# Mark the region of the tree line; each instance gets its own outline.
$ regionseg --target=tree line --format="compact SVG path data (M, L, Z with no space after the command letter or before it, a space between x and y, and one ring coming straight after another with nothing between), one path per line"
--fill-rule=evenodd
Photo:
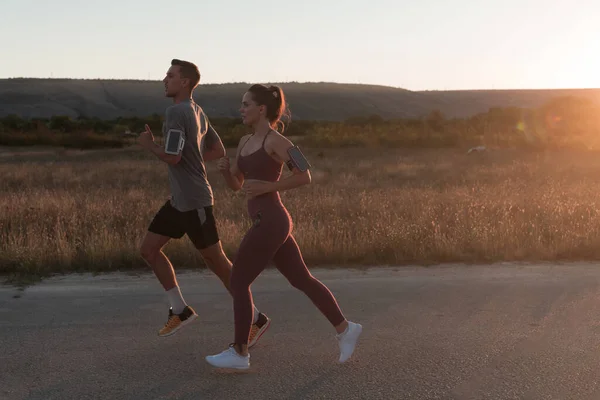
M313 147L351 147L356 146L379 147L446 147L483 145L492 147L573 148L595 149L599 145L600 121L600 107L592 100L576 97L558 97L537 108L503 107L490 108L487 112L463 118L448 118L438 110L433 110L427 115L417 118L385 119L377 115L359 116L342 121L322 121L296 120L286 121L284 134L293 137L296 142ZM156 136L160 137L164 117L157 113L146 117L123 117L112 120L104 120L96 118L73 118L58 115L47 118L24 118L17 115L8 115L0 118L0 146L20 146L43 145L82 148L124 147L134 143L136 134L144 130L144 125L148 124ZM211 118L211 122L227 147L235 147L241 137L249 131L238 118Z

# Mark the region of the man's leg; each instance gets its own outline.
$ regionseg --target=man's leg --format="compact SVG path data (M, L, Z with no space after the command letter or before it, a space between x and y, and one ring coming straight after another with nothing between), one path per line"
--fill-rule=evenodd
M141 256L148 265L151 266L155 275L165 290L165 292L178 286L174 270L169 260L162 250L171 238L148 231L142 243L140 250Z
M232 263L223 251L221 240L216 243L202 249L198 249L207 266L221 281L231 295L230 280L232 267Z
M169 260L162 250L163 248L171 238L179 238L183 236L183 232L178 225L179 218L178 211L171 207L168 201L157 214L152 222L140 248L141 255L148 265L152 267L154 273L166 292L171 308L170 308L167 322L163 328L159 331L159 336L168 336L176 332L182 327L194 320L197 316L193 309L187 305L182 295L178 285L173 267Z

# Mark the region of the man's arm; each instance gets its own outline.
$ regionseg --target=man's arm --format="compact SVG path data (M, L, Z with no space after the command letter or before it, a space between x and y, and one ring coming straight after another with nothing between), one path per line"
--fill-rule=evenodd
M167 154L165 153L164 148L160 146L153 142L147 148L161 160L171 165L175 165L179 163L182 157L181 150L177 155Z
M203 139L202 154L203 158L205 162L216 160L221 158L225 156L226 151L222 142L219 136L212 126L209 121L207 132Z
M165 148L159 145L154 142L154 137L148 125L145 125L146 131L141 133L139 139L140 144L155 155L162 161L168 164L173 165L178 164L182 157L182 150L179 150L177 154L169 154L165 153ZM180 112L173 108L168 108L166 113L165 120L167 135L165 138L165 147L169 130L177 130L181 132L185 141L186 137L186 134L183 122L183 116Z

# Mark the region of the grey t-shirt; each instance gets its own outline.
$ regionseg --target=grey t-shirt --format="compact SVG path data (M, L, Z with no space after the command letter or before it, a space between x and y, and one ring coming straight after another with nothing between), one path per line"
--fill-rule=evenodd
M211 125L207 117L201 107L191 100L187 100L167 108L163 128L163 133L165 140L170 129L183 131L185 139L180 162L175 165L168 165L168 174L171 191L171 205L178 210L183 212L195 209L199 209L213 205L213 195L211 187L208 181L201 148L212 146L218 138L218 135Z

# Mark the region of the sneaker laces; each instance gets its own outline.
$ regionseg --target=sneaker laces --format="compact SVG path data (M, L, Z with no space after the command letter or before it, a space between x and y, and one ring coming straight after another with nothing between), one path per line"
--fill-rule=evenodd
M173 315L171 316L170 316L166 324L165 323L165 328L172 328L176 326L178 317L177 315Z
M251 328L250 332L250 336L252 336L256 335L259 329L257 325L252 325Z

